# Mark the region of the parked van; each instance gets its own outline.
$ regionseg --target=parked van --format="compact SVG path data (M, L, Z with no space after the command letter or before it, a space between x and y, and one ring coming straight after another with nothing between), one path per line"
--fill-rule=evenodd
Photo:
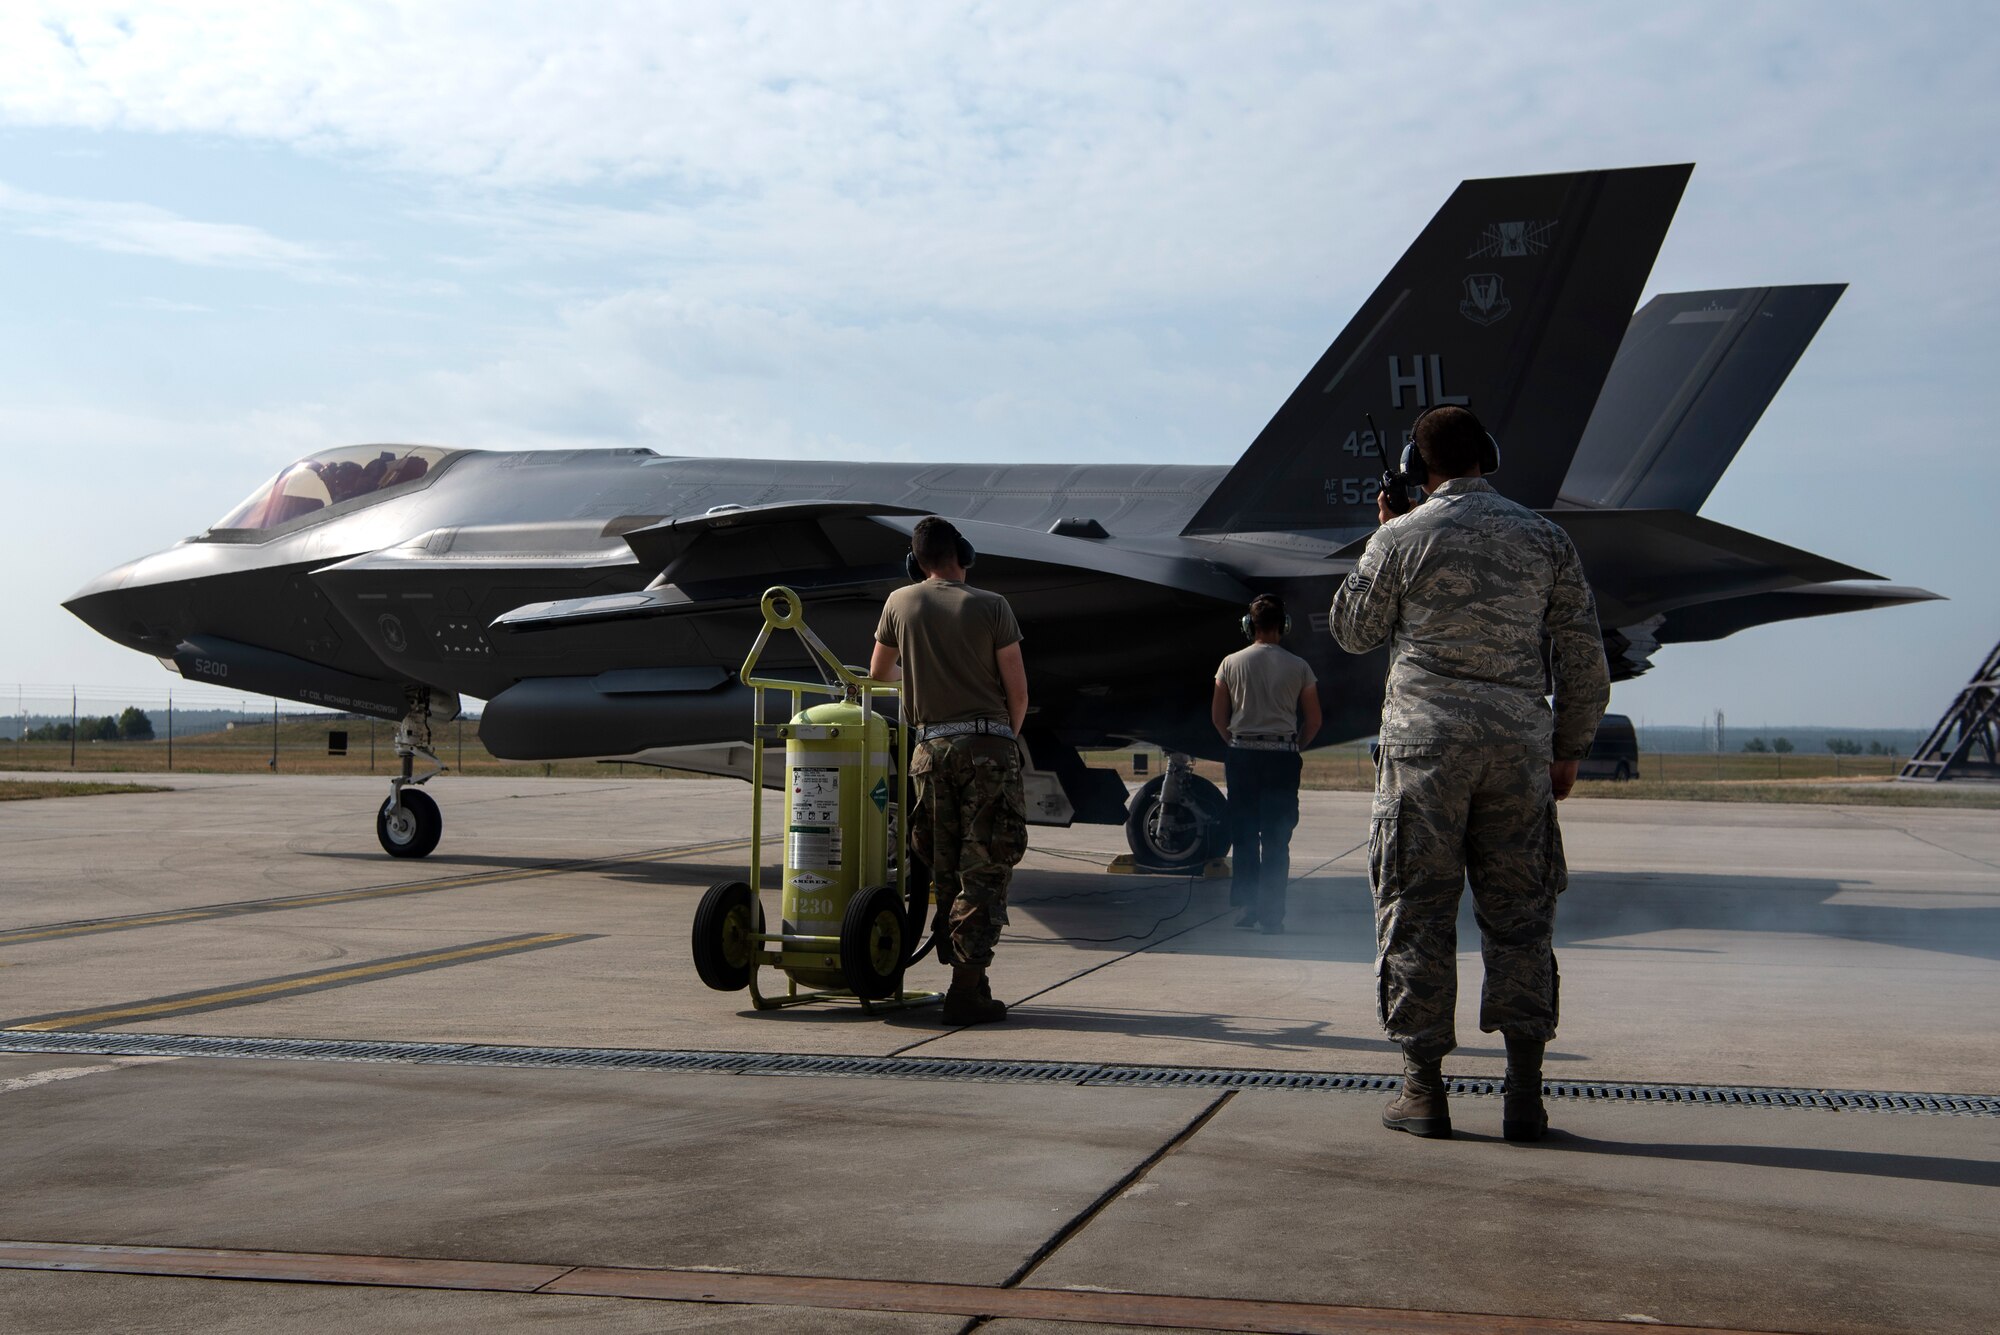
M1579 765L1579 778L1624 781L1639 777L1638 746L1635 730L1629 716L1606 714L1602 718L1588 756Z

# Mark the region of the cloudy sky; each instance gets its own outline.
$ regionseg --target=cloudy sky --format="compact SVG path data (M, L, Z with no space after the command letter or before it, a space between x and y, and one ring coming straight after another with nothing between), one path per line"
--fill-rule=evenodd
M399 439L491 448L639 444L667 453L893 459L1233 461L1461 177L1684 161L1699 164L1648 290L1831 280L1853 284L1703 513L1951 597L1952 602L1758 630L1661 654L1655 674L1617 689L1613 706L1660 724L1727 710L1732 723L1929 724L2000 631L1994 513L2000 482L1987 382L2000 347L2000 43L1979 6L1944 4L1427 4L917 3L37 4L0 10L0 487L0 682L161 689L158 666L100 640L56 605L97 571L200 530L287 461L336 444Z

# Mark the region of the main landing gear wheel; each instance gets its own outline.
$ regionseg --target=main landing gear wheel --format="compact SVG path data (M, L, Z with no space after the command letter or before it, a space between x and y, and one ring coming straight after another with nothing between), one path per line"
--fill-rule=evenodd
M1190 873L1228 852L1229 836L1226 799L1213 783L1189 773L1181 779L1181 801L1162 804L1161 797L1168 775L1156 776L1140 788L1131 801L1126 827L1128 843L1136 861L1143 867Z
M866 1001L892 996L900 988L908 930L904 906L893 887L876 885L859 892L850 902L842 924L839 947L840 966L847 989Z
M442 815L436 802L420 789L406 786L400 793L385 800L378 812L376 824L379 843L387 853L396 858L422 858L433 852L440 840L442 831Z
M692 932L692 952L698 976L707 987L720 991L738 991L749 985L758 944L751 937L764 931L763 907L753 897L747 882L720 882L704 894L695 914Z

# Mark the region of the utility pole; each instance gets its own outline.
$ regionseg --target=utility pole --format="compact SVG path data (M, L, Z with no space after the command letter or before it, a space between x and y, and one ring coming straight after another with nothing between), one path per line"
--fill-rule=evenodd
M272 751L269 763L270 770L276 772L278 765L279 741L279 705L275 696L273 701L272 738Z
M76 691L73 685L72 692L72 724L71 747L71 770L75 771L77 764L77 742L78 720Z
M167 769L169 773L173 770L174 712L173 695L170 687L167 697Z

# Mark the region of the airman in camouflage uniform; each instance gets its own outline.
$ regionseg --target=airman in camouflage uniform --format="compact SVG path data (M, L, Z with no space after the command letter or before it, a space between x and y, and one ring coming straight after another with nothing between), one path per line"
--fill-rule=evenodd
M914 749L911 771L916 791L911 833L913 849L931 870L939 905L949 905L950 961L983 969L990 966L1003 927L1009 922L1006 905L1011 870L1025 855L1027 840L1019 749L1011 740L988 736L964 736L920 742Z
M986 974L1006 919L1006 893L1012 870L1026 851L1026 812L1018 737L1029 708L1020 627L1005 598L965 583L975 553L951 523L932 515L918 522L912 533L912 558L923 578L892 593L885 602L869 667L872 678L903 681L902 709L916 735L910 769L915 792L909 834L913 850L931 870L938 906L939 958L954 969L941 1013L947 1024L977 1024L1005 1019L1007 1007L993 996Z
M1608 699L1608 674L1594 602L1572 541L1560 527L1495 492L1475 461L1490 442L1469 412L1447 407L1421 417L1416 441L1430 471L1429 498L1409 514L1385 520L1332 604L1332 629L1342 647L1355 654L1391 644L1370 835L1370 876L1378 925L1378 1008L1385 1031L1405 1050L1405 1088L1383 1117L1391 1128L1440 1137L1451 1134L1439 1064L1455 1046L1456 920L1459 897L1469 875L1486 966L1479 1027L1505 1035L1509 1057L1503 1128L1509 1139L1538 1139L1547 1126L1540 1102L1542 1049L1558 1025L1558 983L1552 940L1556 898L1567 881L1554 802L1567 794Z

